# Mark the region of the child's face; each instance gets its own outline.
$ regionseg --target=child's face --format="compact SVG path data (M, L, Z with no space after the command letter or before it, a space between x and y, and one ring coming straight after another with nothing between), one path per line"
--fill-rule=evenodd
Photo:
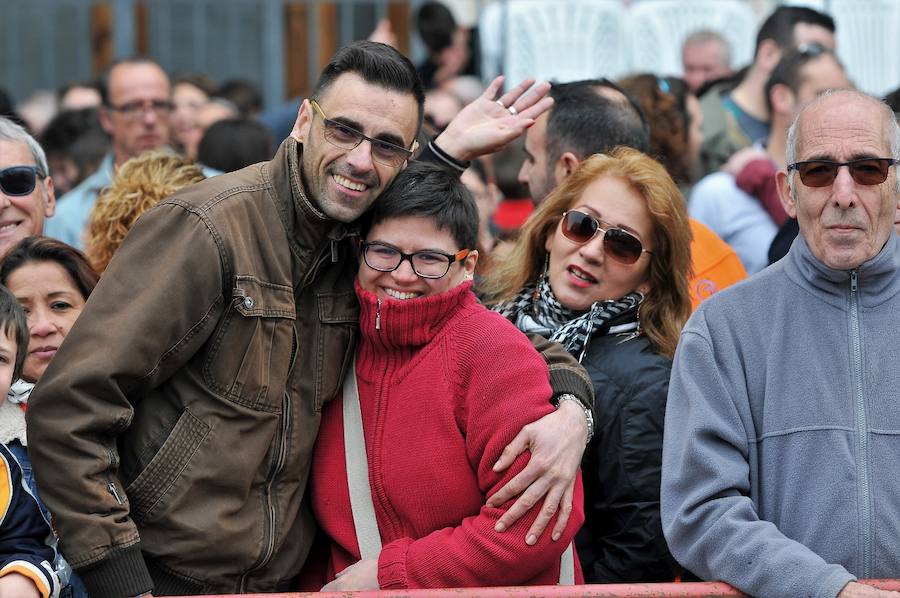
M5 400L13 380L13 376L18 348L15 339L0 330L0 405Z

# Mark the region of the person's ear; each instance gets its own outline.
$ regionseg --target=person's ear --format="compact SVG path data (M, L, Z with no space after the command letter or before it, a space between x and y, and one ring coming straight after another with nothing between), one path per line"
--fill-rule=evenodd
M792 218L797 218L797 209L794 198L790 190L788 182L788 173L785 171L780 171L776 173L776 185L782 205L787 213Z
M305 99L301 104L290 136L301 143L305 143L307 139L312 120L312 107L309 100Z
M582 161L573 153L571 152L564 152L557 161L554 168L555 183L558 185L576 170Z
M757 54L756 61L768 74L772 71L781 59L783 54L776 42L772 39L766 39L761 42Z
M772 87L770 94L770 98L774 112L792 115L795 110L796 97L792 90L787 85L781 84L777 84Z
M106 106L101 106L98 111L98 118L101 125L105 132L112 136L114 132L111 118L110 109Z
M43 200L44 206L44 216L48 218L52 217L55 213L56 200L55 195L55 191L52 178L48 175L43 182L45 191ZM40 234L40 232L35 232L35 234Z
M467 256L463 262L463 266L465 273L465 278L469 280L473 279L479 255L477 250L472 250Z

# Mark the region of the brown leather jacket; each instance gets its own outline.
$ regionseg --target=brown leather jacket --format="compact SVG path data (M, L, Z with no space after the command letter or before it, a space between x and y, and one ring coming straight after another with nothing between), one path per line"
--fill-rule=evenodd
M173 196L141 218L119 251L31 397L27 414L33 467L60 534L62 550L96 598L133 595L153 589L157 595L285 591L305 561L314 533L305 490L322 405L337 392L355 346L358 307L352 285L357 267L352 229L323 217L304 195L299 169L299 144L289 137L272 161L205 181ZM564 351L551 352L561 363L550 370L558 391L590 396Z

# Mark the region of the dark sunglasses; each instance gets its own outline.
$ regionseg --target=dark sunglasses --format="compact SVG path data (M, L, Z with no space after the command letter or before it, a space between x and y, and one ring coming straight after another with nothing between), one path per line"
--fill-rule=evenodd
M810 160L797 162L787 166L788 171L796 170L803 184L808 187L823 187L831 185L834 181L840 167L847 166L851 176L856 183L862 185L877 185L883 183L887 178L890 167L898 163L898 160L891 158L861 158L844 162L838 162L827 160Z
M37 166L13 166L0 171L0 191L9 196L24 196L29 194L34 190L37 178L43 179L45 176Z
M635 264L644 252L652 255L652 252L644 249L640 240L633 234L623 229L610 224L578 210L569 210L563 214L561 222L561 231L566 238L578 244L586 244L596 236L598 232L603 232L603 245L605 253L614 260L624 264Z

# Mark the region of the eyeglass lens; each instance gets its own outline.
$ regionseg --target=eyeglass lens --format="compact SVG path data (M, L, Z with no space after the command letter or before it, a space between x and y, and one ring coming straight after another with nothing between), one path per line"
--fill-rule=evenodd
M633 264L640 258L643 248L641 241L635 236L621 228L612 227L605 230L603 237L603 245L605 253L615 260L627 264ZM575 210L569 210L564 216L562 223L562 233L569 239L580 244L588 243L602 229L599 221L591 215Z
M414 272L419 276L426 278L440 278L447 274L455 257L437 252L422 251L411 254L404 254L395 248L387 245L375 243L365 245L364 258L367 265L376 270L384 272L391 272L398 268L404 259L408 259L411 263Z
M325 120L325 131L326 139L338 147L349 150L355 148L365 139L370 140L373 159L381 163L392 166L396 166L403 163L408 157L408 153L404 148L376 139L370 139L355 129L334 121Z
M22 166L17 166L0 170L0 186L4 194L11 196L22 196L30 194L34 189L36 184L37 172L36 167Z
M810 187L824 187L832 184L837 176L840 167L847 165L851 176L856 183L862 185L877 185L883 183L888 175L889 167L894 163L893 159L888 158L857 159L843 163L824 160L816 160L799 162L794 165L799 174L801 180L804 185Z
M159 116L164 116L169 114L174 108L174 104L166 100L154 100L145 102L137 100L118 106L112 106L112 109L121 113L128 118L135 118L151 110Z

